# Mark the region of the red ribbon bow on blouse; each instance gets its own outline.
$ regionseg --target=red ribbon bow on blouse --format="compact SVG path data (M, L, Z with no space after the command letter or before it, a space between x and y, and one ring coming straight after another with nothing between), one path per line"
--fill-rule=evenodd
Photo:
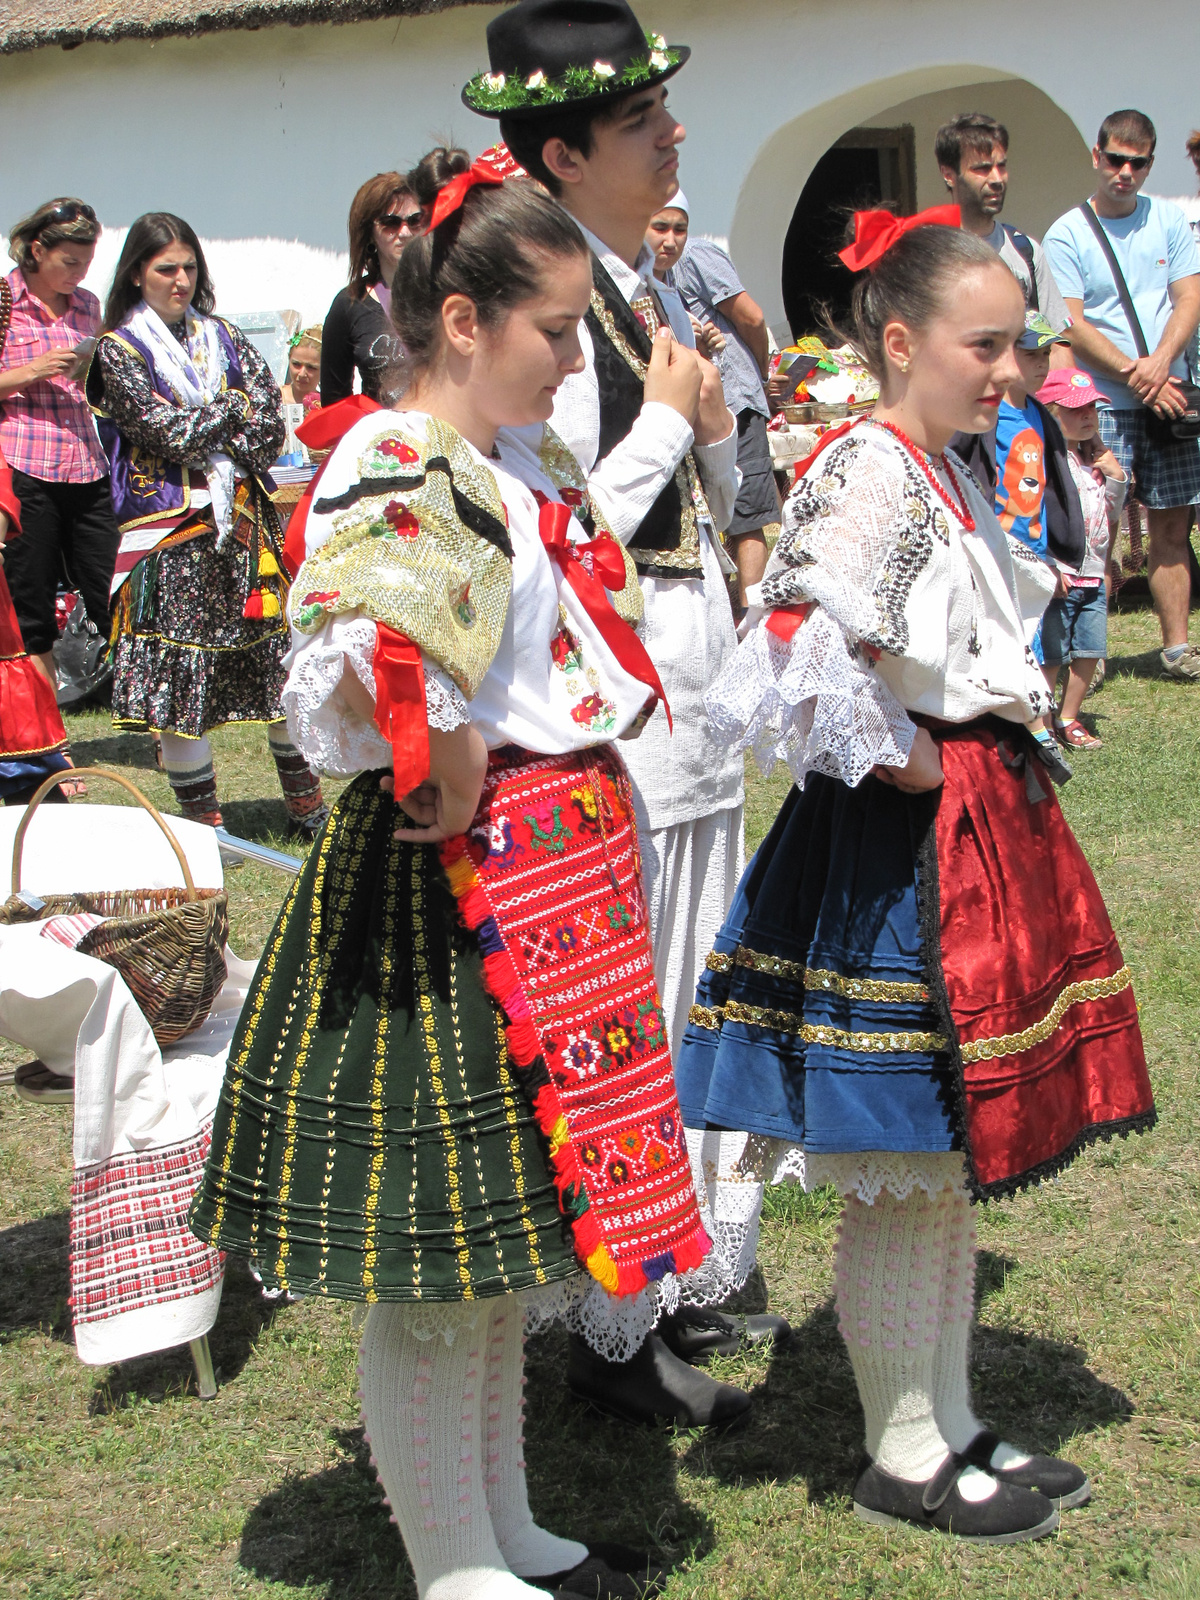
M432 232L448 217L455 213L462 205L466 195L473 187L482 184L494 186L502 184L504 180L491 165L477 159L467 171L454 178L439 191L432 212L428 231Z
M958 229L961 224L960 208L954 204L929 208L911 217L898 217L889 211L875 210L854 213L855 241L837 254L850 270L856 272L873 267L888 250L904 235L916 228L929 225L940 225Z
M621 590L626 582L626 569L623 555L616 541L606 533L584 544L573 543L567 535L574 519L570 507L539 495L539 533L549 557L555 561L624 672L644 683L662 702L669 727L674 729L665 692L651 658L633 628L620 617L614 609L605 590ZM592 573L579 559L584 554L591 555Z
M377 402L362 394L357 394L315 412L295 429L296 437L311 450L331 450L360 418L382 408ZM284 565L290 579L294 579L305 558L306 550L305 530L311 506L329 457L317 470L292 512L288 522L283 552Z

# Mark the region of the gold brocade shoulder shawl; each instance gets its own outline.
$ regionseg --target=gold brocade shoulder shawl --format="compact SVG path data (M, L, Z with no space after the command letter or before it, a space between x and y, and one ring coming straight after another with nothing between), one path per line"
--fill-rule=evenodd
M333 517L334 535L302 564L291 591L290 610L293 623L301 633L317 633L331 617L357 610L405 635L450 675L469 700L475 696L500 644L511 595L511 547L506 513L496 480L449 424L430 418L424 442L384 422L358 455L358 480L337 497L315 499L313 513Z
M539 452L539 464L564 501L583 518L591 521L596 535L606 534L612 537L622 552L627 579L621 591L609 591L612 605L622 620L635 627L644 619L644 599L635 565L627 549L616 537L589 490L586 476L576 458L561 438L547 424Z

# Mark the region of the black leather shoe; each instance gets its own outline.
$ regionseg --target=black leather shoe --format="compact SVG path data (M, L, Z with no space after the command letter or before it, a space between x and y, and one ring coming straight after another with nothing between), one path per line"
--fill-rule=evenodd
M657 1334L651 1333L628 1363L604 1361L577 1335L569 1339L568 1384L573 1395L626 1421L644 1424L665 1418L685 1427L726 1426L746 1416L752 1404L750 1396L731 1385L720 1383L698 1372L674 1354Z
M715 1355L728 1356L772 1342L779 1349L791 1339L791 1327L784 1317L772 1314L733 1315L716 1309L684 1308L662 1319L657 1330L673 1353L688 1363L705 1362Z
M626 1552L634 1561L633 1570L613 1567L597 1553L605 1546L589 1547L589 1556L573 1569L545 1577L529 1578L522 1580L539 1588L553 1588L555 1594L572 1596L574 1600L647 1600L661 1591L665 1584L665 1569L654 1565L646 1553ZM612 1546L606 1548L619 1549L623 1547Z
M991 1429L980 1432L962 1454L968 1463L988 1472L1000 1482L1039 1491L1060 1511L1084 1505L1090 1497L1090 1483L1085 1473L1076 1465L1051 1456L1033 1454L1024 1465L1007 1468L992 1466L992 1457L1002 1441Z
M970 1542L985 1544L1006 1544L1041 1538L1057 1529L1059 1512L1040 1492L995 1480L995 1490L981 1502L963 1494L959 1479L972 1468L962 1455L951 1454L935 1476L921 1484L895 1478L869 1461L856 1482L853 1498L855 1514L863 1521L888 1528L903 1522L948 1533Z

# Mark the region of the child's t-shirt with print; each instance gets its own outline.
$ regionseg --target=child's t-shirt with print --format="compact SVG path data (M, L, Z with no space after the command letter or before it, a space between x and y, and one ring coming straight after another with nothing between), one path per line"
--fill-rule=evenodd
M1003 399L1000 404L996 435L996 468L995 509L1002 526L1025 543L1038 555L1045 559L1047 548L1044 508L1046 481L1045 441L1043 423L1036 404L1030 398L1020 410Z

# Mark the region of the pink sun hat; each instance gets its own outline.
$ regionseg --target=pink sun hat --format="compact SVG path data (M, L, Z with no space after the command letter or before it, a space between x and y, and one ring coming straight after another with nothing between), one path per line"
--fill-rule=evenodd
M1043 404L1055 403L1071 408L1077 408L1096 402L1108 403L1110 398L1096 388L1090 375L1076 367L1060 367L1052 370L1036 397Z

